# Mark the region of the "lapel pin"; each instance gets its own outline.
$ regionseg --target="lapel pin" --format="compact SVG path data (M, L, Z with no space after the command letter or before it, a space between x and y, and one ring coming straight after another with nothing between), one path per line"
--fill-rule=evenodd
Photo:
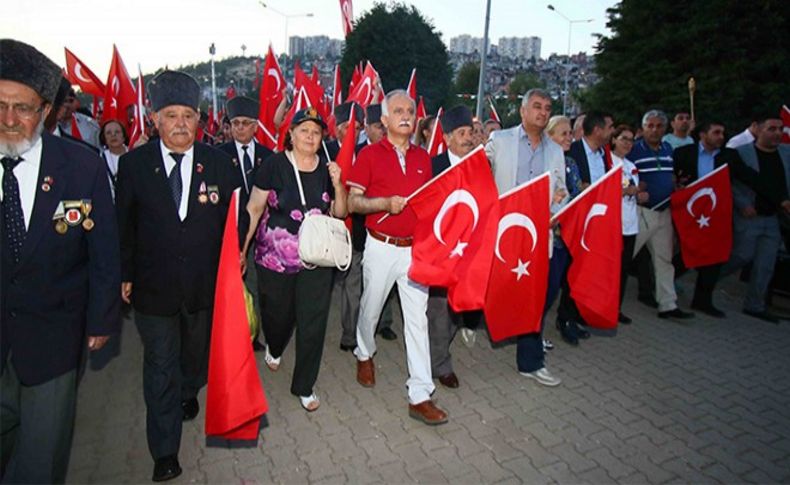
M160 171L160 167L156 167L154 171L154 172L158 174Z
M51 186L50 184L45 182L41 186L41 190L45 192L49 192L51 190Z
M66 233L68 229L68 226L66 222L62 219L61 219L56 222L55 227L56 232L61 235Z
M203 172L204 168L202 164L201 163L197 163L196 166L196 172L200 174L201 173Z

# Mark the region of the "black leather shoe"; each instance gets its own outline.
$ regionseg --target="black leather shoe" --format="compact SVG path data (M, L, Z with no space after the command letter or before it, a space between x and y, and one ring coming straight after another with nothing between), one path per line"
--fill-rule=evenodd
M694 313L689 312L685 312L679 309L680 308L675 308L675 309L658 313L658 317L664 319L680 319L684 320L693 318L695 316Z
M650 296L638 296L638 301L652 308L658 308L658 303L656 299L654 297Z
M562 321L558 320L556 323L556 326L561 335L562 339L567 343L574 346L578 346L578 338L574 329L570 324L572 322L566 321Z
M758 312L747 310L743 310L744 314L751 316L770 323L778 324L780 320L779 317L765 310Z
M356 344L352 344L350 345L341 343L340 346L340 350L346 352L352 351L356 348Z
M391 328L387 327L386 327L382 329L377 333L384 339L390 341L396 340L397 339L397 335Z
M692 304L691 308L695 310L699 311L707 315L717 318L725 318L726 314L711 304L707 305L700 305Z
M197 398L193 398L181 402L183 413L183 421L189 421L195 418L199 411L199 404Z
M590 332L585 329L580 323L574 321L570 321L572 322L568 322L575 328L574 330L576 334L578 339L589 339L591 335Z
M152 479L154 482L158 482L170 480L179 476L183 472L178 461L177 455L171 455L156 460L155 463Z
M265 351L266 347L265 345L261 344L258 340L254 340L252 346L253 344L253 348L254 352L261 352Z
M620 312L618 316L618 322L624 324L630 324L632 323L632 319L621 312Z

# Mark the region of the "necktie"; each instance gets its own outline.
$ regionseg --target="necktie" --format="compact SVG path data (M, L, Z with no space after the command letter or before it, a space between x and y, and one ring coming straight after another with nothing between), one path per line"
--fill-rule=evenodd
M182 180L180 171L180 167L184 154L180 153L171 152L170 155L175 162L175 166L171 171L168 177L168 181L170 186L171 192L177 211L179 210L182 196Z
M3 196L2 205L2 209L4 220L4 230L7 235L10 246L10 250L15 263L19 262L22 246L26 236L26 230L24 216L21 205L21 201L18 181L13 172L14 168L23 160L20 158L3 157L1 161L4 171L2 179Z
M248 180L248 178L253 168L251 159L248 152L249 145L243 145L242 148L244 152L243 161L243 168ZM249 190L249 185L251 181L247 180L247 186L248 185L247 189Z

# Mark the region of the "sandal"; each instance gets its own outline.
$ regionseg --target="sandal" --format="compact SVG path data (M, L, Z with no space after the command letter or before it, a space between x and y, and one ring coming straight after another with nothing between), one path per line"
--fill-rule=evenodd
M274 372L278 370L280 365L281 357L275 358L271 355L269 349L268 344L265 351L264 359L268 368Z
M307 412L312 412L318 409L320 405L320 401L314 392L309 396L300 396L299 398L302 406Z

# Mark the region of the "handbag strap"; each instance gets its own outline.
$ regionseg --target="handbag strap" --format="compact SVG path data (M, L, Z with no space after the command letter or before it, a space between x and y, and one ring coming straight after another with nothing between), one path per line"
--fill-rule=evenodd
M297 165L297 164L290 151L286 151L285 154L292 166L297 183L301 202L303 207L305 211L307 211L306 200L301 179Z

